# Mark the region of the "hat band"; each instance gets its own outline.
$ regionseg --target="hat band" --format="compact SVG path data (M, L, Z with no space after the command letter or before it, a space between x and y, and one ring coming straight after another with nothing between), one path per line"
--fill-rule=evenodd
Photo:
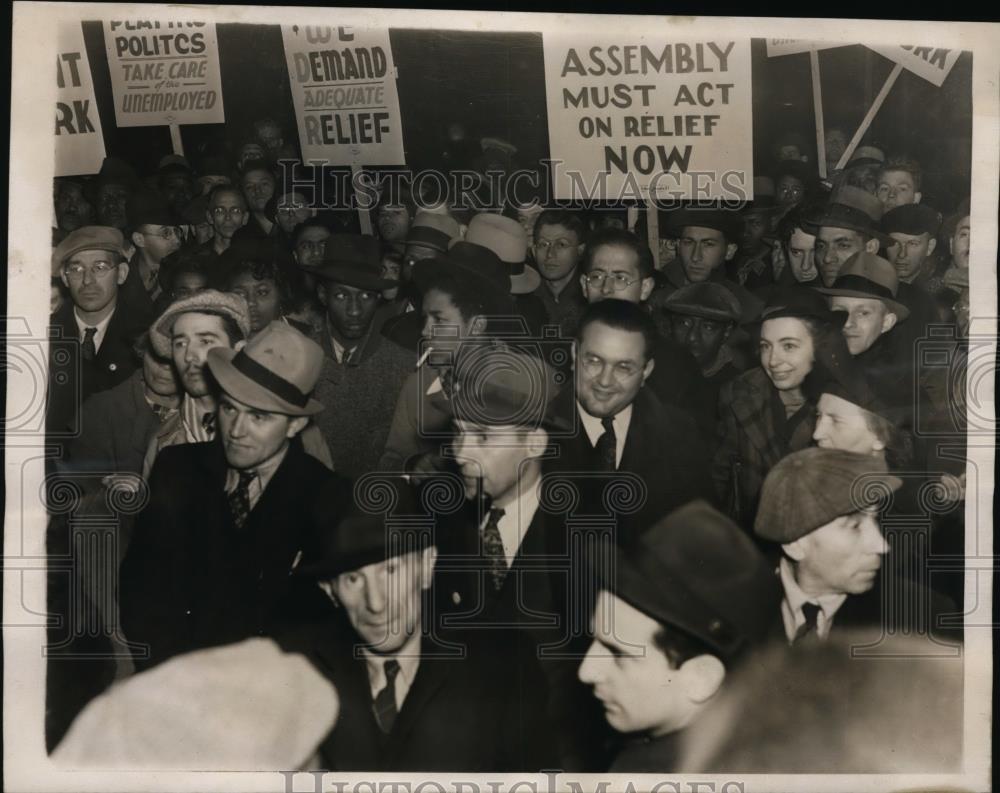
M268 390L283 400L299 408L303 408L309 403L309 397L296 386L255 361L241 350L231 361L233 367L242 374Z
M894 300L895 296L891 290L860 275L848 274L837 278L833 287L835 289L843 289L866 292L883 299Z
M522 275L525 271L525 264L523 260L521 262L515 263L507 263L510 276L518 276Z

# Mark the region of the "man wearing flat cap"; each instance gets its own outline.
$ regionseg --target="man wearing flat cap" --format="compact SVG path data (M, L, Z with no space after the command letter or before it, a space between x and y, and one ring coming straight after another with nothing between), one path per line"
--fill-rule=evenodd
M380 277L380 244L372 237L349 234L334 234L327 240L322 264L311 271L317 281L317 296L326 313L320 344L324 353L323 364L316 388L317 397L328 409L316 420L331 448L335 469L353 477L375 469L384 448L397 399L405 379L414 369L417 354L394 343L380 334L377 312L383 300L381 291L394 283Z
M913 341L927 337L928 326L937 320L937 311L929 290L929 284L938 260L934 255L942 220L941 214L924 203L903 204L886 212L882 219L881 228L893 241L887 248L887 256L895 268L899 280L897 298L910 311L910 318L904 327Z
M783 555L778 570L784 594L780 608L781 635L790 643L827 639L834 628L850 626L881 626L888 631L940 632L935 615L948 613L953 606L947 599L886 570L880 577L883 557L891 551L879 525L878 512L901 486L903 481L887 472L885 461L870 455L835 449L814 447L789 454L772 469L765 480L754 528L758 537L781 544Z
M52 276L61 280L70 297L49 320L54 335L66 343L51 345L47 410L47 427L54 432L77 431L78 408L90 395L108 390L126 380L138 368L131 347L148 325L148 318L120 297L120 291L128 276L129 266L125 259L124 237L118 229L105 226L85 226L70 233L54 250L51 261Z
M593 695L601 702L608 725L630 738L609 768L612 772L661 773L676 770L679 734L695 722L724 686L728 676L754 646L766 642L781 591L769 564L751 540L732 521L703 501L693 501L659 520L632 549L615 549L605 568L591 624L593 640L578 671L580 680L593 687Z
M304 555L315 551L303 494L327 492L347 497L348 483L306 453L298 436L323 406L311 397L324 359L319 346L285 323L274 322L239 350L220 344L207 352L207 365L219 387L216 439L206 442L175 445L162 450L148 479L149 502L139 515L121 573L120 601L123 627L129 640L144 647L135 657L137 668L149 667L177 654L272 632L285 623L308 616L308 597L300 597L289 574Z
M313 511L320 538L319 554L304 558L299 577L313 582L336 606L331 616L282 638L284 648L304 653L335 686L341 702L338 722L320 746L321 767L334 771L445 771L496 772L537 771L555 762L551 734L544 717L545 683L530 643L513 631L441 632L432 629L431 590L437 558L435 505L444 509L449 496L456 505L465 497L453 478L429 484L419 494L403 476L379 473L359 479L350 509L345 516L327 493L319 493Z

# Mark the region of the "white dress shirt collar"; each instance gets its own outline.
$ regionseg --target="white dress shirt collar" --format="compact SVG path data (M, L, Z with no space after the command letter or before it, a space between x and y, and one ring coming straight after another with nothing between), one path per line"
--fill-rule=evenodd
M616 442L616 467L620 465L622 457L633 410L633 405L629 404L612 418ZM601 419L588 413L578 401L577 407L583 426L592 446L596 446L598 440L605 432Z
M827 637L832 627L835 614L846 599L848 595L834 593L815 596L809 595L803 591L796 580L792 563L786 558L782 558L779 564L779 575L784 591L781 607L786 636L789 641L793 640L798 630L806 621L801 607L808 602L818 605L820 610L817 616L817 634L822 640Z
M96 328L96 332L94 338L95 351L99 351L106 334L108 326L115 311L111 311L106 317L96 324L90 324L86 323L82 320L74 306L74 318L78 328L79 340L83 343L85 336L85 329L91 327Z

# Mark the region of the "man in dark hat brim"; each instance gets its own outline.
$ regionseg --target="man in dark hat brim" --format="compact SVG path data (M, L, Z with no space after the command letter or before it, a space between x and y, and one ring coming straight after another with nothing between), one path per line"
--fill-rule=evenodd
M299 437L311 418L325 407L311 396L322 365L322 352L316 344L285 323L273 323L240 350L219 346L208 353L208 366L220 390L217 417L218 431L214 440L166 447L158 456L148 479L149 501L137 519L133 537L121 571L120 601L123 629L132 643L137 668L147 668L180 653L274 632L314 613L308 597L295 589L290 573L305 554L316 552L308 527L310 514L303 494L330 493L331 503L347 503L348 482L306 453Z

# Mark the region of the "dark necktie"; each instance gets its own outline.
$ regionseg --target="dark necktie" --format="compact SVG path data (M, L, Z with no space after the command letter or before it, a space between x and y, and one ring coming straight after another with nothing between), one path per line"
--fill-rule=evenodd
M237 528L243 528L250 511L250 502L249 487L256 475L256 471L250 470L238 471L239 479L235 489L229 496L230 508Z
M613 423L613 417L605 417L600 420L604 430L603 434L599 437L595 446L599 458L602 471L610 472L617 470L616 454L617 441Z
M802 611L805 621L797 630L792 644L805 640L815 640L818 636L818 615L821 610L817 604L811 602L807 602L802 605Z
M201 423L204 430L211 435L214 435L216 428L216 412L207 412L202 415Z
M378 692L373 704L375 718L381 730L388 735L391 731L398 712L396 704L395 679L400 669L399 663L393 659L384 662L384 671L387 685Z
M488 519L482 531L483 535L482 539L484 552L489 562L490 574L496 591L501 590L507 571L506 556L498 525L499 521L504 515L505 511L499 508L494 508L490 510Z
M81 350L83 359L87 361L93 361L96 356L95 336L98 328L88 327L85 330Z

